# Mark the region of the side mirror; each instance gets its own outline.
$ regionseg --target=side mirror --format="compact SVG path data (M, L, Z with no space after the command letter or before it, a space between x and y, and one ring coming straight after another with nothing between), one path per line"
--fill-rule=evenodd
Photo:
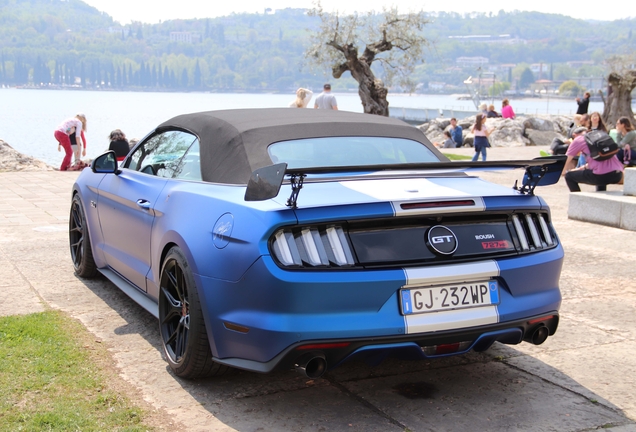
M120 172L118 168L115 152L113 151L109 151L94 159L91 165L91 168L94 173L117 174Z

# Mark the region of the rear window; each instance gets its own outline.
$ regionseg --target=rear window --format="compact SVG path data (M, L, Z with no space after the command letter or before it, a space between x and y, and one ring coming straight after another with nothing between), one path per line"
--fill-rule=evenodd
M322 137L316 138L284 141L271 144L268 148L269 155L274 163L287 163L289 168L337 167L342 166L360 166L394 164L439 162L439 158L429 149L419 142L401 138L371 137Z

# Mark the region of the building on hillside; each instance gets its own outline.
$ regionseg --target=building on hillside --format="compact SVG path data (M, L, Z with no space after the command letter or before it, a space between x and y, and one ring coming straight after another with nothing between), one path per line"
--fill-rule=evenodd
M201 35L197 32L170 32L170 41L173 42L195 43L201 42Z
M478 56L472 57L463 56L456 59L456 64L463 67L480 67L489 64L489 59L485 57Z
M591 66L595 64L595 62L593 61L569 61L565 63L570 67L574 69L578 69L584 66Z

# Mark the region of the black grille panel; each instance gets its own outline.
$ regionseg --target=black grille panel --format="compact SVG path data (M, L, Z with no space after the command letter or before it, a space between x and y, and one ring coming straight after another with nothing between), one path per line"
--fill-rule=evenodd
M556 238L550 226L547 213L529 212L510 215L464 215L443 220L429 219L402 221L391 220L388 225L381 228L370 226L366 224L351 224L347 232L356 256L356 263L365 266L404 266L495 257L527 253L550 248L556 246ZM430 243L427 234L430 228L437 225L443 225L454 233L457 243L457 250L450 256L437 253Z

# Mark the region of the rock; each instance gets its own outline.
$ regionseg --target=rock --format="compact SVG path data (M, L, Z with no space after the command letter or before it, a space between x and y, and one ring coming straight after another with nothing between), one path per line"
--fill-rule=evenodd
M30 156L27 156L15 150L7 143L0 139L0 172L25 171L48 171L55 170L55 168L41 161Z
M554 131L544 131L540 130L526 129L526 135L531 145L549 145L552 143L553 139L557 137L561 139L564 137L560 134Z
M492 147L510 147L521 146L550 145L554 137L565 138L573 118L565 116L539 115L537 116L521 116L514 119L492 118L487 119L486 126L492 130L489 140ZM418 126L432 142L442 142L444 138L442 133L448 126L448 120L442 119L435 119ZM458 124L463 127L464 146L468 145L472 146L474 139L473 135L470 131L475 122L475 115L464 119L458 120Z
M536 117L528 117L523 121L523 125L526 130L545 131L553 131L558 130L558 126L552 121L547 119Z

